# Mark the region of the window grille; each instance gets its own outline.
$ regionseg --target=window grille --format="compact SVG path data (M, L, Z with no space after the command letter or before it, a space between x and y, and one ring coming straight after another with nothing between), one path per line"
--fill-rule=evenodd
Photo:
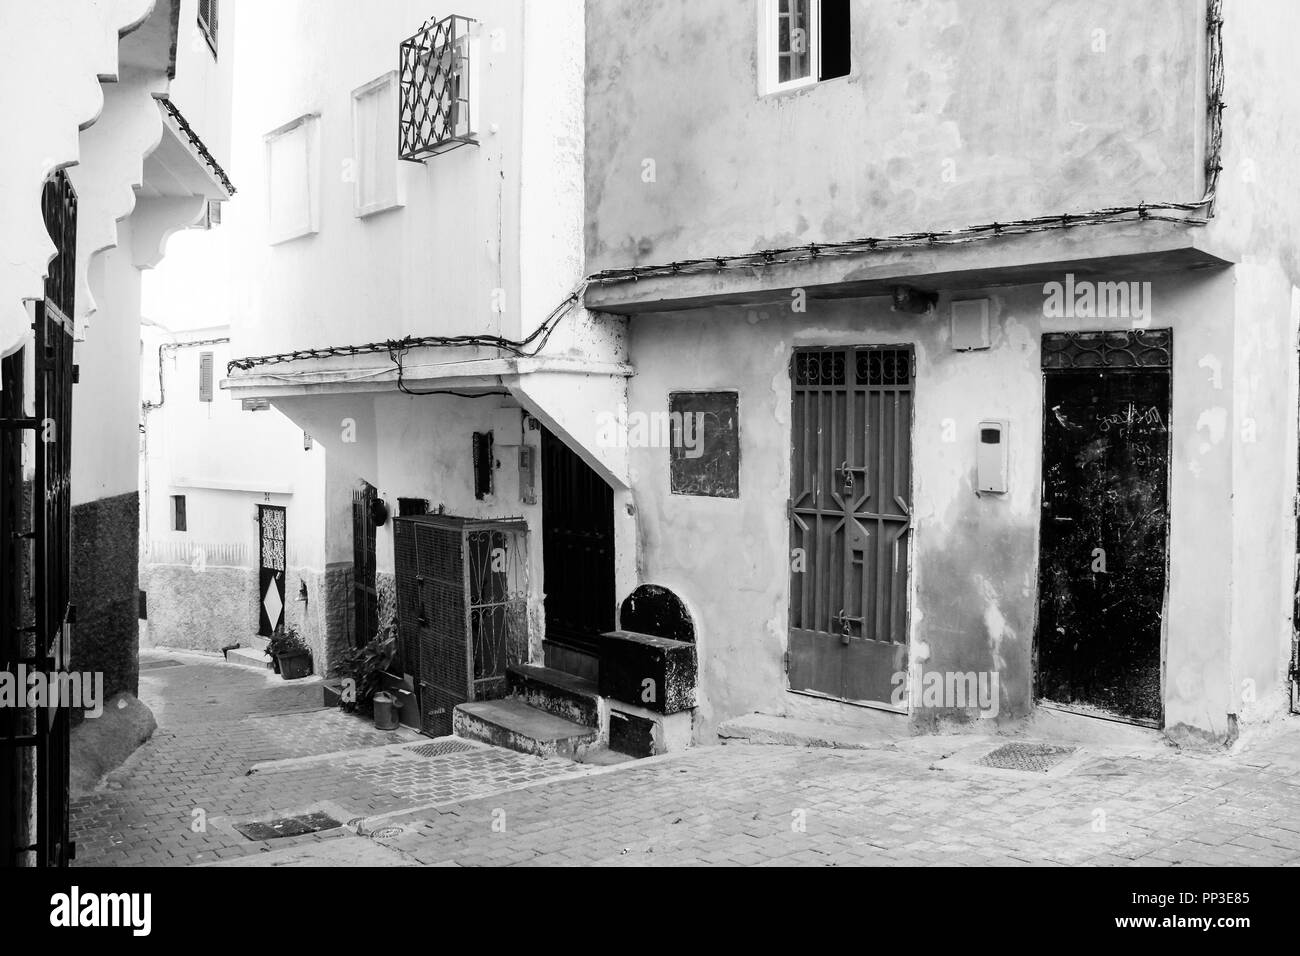
M400 63L399 158L417 162L468 144L476 144L477 46L473 32L475 21L463 16L451 15L435 22L431 20L416 34L401 44Z

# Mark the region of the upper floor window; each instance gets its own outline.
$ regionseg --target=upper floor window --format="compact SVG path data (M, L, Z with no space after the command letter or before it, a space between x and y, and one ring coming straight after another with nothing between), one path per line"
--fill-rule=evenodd
M478 23L457 14L436 21L430 20L420 31L401 44L399 146L399 158L419 162L462 145L477 143L479 86L478 67L481 58Z
M404 201L397 149L398 141L398 90L397 75L393 70L352 92L353 156L350 172L354 183L354 213L358 218L404 205Z
M848 75L851 69L849 0L760 0L760 62L759 75L761 92L765 94L800 88L825 80Z
M198 0L198 25L214 57L217 55L218 5L218 0Z
M319 118L316 114L306 114L266 135L267 201L270 243L276 244L316 233L319 227Z

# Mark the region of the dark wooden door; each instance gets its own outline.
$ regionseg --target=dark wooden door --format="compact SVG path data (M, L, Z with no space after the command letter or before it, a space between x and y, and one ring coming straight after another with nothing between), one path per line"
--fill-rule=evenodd
M286 526L286 513L284 507L268 505L259 505L259 581L260 593L259 636L270 637L281 627L284 621Z
M585 654L596 654L598 636L615 628L613 492L609 485L559 439L544 430L542 434L542 510L546 640Z
M1170 382L1168 338L1160 349L1143 352L1141 343L1158 333L1108 333L1112 346L1100 351L1093 347L1101 336L1083 337L1086 348L1071 360L1064 336L1045 340L1045 361L1058 361L1044 373L1043 477L1040 534L1038 655L1038 696L1049 701L1082 710L1095 709L1147 724L1159 724L1162 715L1161 642L1167 555Z
M797 349L792 361L792 493L790 501L791 589L788 673L789 689L858 702L889 705L896 682L893 676L907 671L908 573L911 509L912 353L910 347Z

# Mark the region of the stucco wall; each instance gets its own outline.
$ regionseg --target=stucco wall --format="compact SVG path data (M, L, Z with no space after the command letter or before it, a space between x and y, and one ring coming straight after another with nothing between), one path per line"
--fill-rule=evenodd
M717 3L602 0L587 4L587 251L590 270L776 247L960 226L1145 201L1199 199L1203 160L1196 136L1204 106L1203 54L1204 4L1199 0L1157 0L1140 4L1111 0L1064 4L1043 0L991 0L985 2L878 0L852 3L852 73L796 92L759 97L757 78L757 0ZM653 161L654 182L645 181L646 162Z
M755 709L782 708L790 565L785 503L790 493L790 348L801 345L913 343L917 360L914 424L914 535L912 560L911 667L945 671L999 671L1002 718L1024 716L1031 707L1036 601L1042 398L1039 345L1042 332L1133 327L1129 319L1045 319L1041 286L962 291L962 297L990 297L994 348L961 354L950 349L947 295L932 316L892 313L886 299L809 301L807 314L792 314L787 307L711 309L633 319L630 352L639 374L629 384L630 410L666 410L669 390L732 388L739 392L741 495L738 501L669 495L667 450L642 448L630 450L639 537L638 570L642 580L670 587L686 600L696 617L702 681L696 739L707 739L721 719ZM1170 574L1165 623L1167 720L1223 733L1230 708L1229 645L1232 514L1230 441L1208 434L1202 410L1231 407L1233 368L1226 362L1218 390L1198 362L1207 353L1231 355L1235 282L1227 272L1176 275L1154 279L1152 325L1174 330ZM1003 497L974 494L976 424L987 417L1010 420L1010 492ZM943 440L950 420L954 441Z

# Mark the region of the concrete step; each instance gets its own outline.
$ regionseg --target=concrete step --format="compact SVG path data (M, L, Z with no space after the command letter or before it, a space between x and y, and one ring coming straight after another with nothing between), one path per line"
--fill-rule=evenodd
M529 754L577 759L598 739L598 729L570 721L530 706L519 698L507 698L502 700L484 701L461 704L454 709L453 730L457 736Z
M229 651L226 659L229 663L269 670L274 670L273 659L261 650L249 647L241 647Z
M599 696L596 682L544 666L529 664L508 667L507 680L511 695L540 710L580 725L595 728L599 726Z

